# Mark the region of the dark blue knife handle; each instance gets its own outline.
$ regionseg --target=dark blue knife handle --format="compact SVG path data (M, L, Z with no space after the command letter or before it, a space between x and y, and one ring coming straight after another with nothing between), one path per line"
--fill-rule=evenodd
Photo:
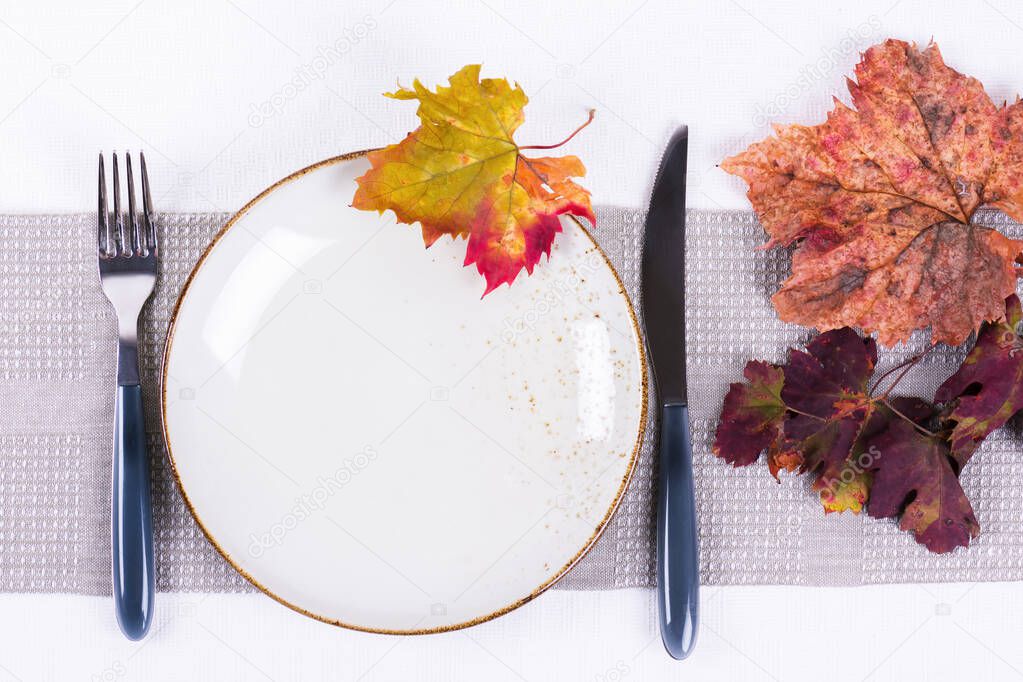
M139 640L145 636L150 626L153 612L155 585L153 539L148 456L146 446L141 387L136 385L118 385L115 406L115 427L113 469L112 531L113 589L117 620L124 635L132 640Z
M669 404L662 407L660 434L659 461L660 473L657 518L657 563L658 599L661 633L664 646L673 658L681 660L690 654L695 644L698 625L699 587L699 560L691 440L688 407L683 404Z

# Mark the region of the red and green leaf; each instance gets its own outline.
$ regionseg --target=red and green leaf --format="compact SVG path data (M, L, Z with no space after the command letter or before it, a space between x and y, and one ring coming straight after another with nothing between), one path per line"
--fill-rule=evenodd
M951 435L951 453L960 468L965 465L981 441L1023 408L1023 339L1017 334L1022 317L1020 299L1013 295L1006 300L1005 321L986 324L972 349L957 372L944 382L936 393L935 400L949 405L948 419L954 424Z
M875 518L900 517L900 529L913 532L917 541L936 553L946 553L958 547L966 547L979 533L980 528L971 506L961 486L953 465L948 441L939 436L924 434L905 420L891 420L884 431L871 439L869 445L877 455L871 470L873 478L869 493L868 514Z
M865 472L847 466L860 456L866 426L880 418L876 404L867 394L867 385L876 362L876 345L872 339L862 339L850 328L824 333L808 345L805 352L792 350L786 365L780 367L756 361L747 364L745 372L749 384L733 383L726 397L714 447L714 453L735 466L749 465L766 449L768 467L776 478L781 470L814 474L814 490L819 491L825 511L861 510L866 485Z
M827 511L860 510L862 502L858 491L866 487L862 472L851 469L847 464L855 460L862 449L862 434L867 423L876 419L876 405L867 392L869 380L877 360L876 345L873 339L861 339L852 329L844 328L817 336L807 347L805 352L792 350L784 370L784 383L781 394L786 406L793 414L785 421L783 450L787 462L795 461L797 455L802 459L797 471L815 474L813 489L822 493L822 503ZM835 480L842 484L837 494Z
M734 466L745 466L754 462L764 450L771 450L782 437L782 427L787 408L781 398L781 392L784 376L781 368L762 361L751 361L745 366L744 375L748 383L734 383L725 399L720 421L727 427L718 429L713 452Z
M990 325L979 339L970 362L976 374L963 370L942 389L955 399L954 407L941 412L924 400L908 397L888 397L892 387L877 397L871 385L878 349L873 339L862 338L848 327L818 335L803 351L791 350L786 364L779 366L752 360L745 369L746 383L734 383L726 396L714 444L714 454L737 467L752 464L765 451L769 470L776 479L781 470L811 475L825 512L866 509L875 518L900 518L900 525L931 551L940 553L967 546L980 528L958 478L966 457L954 457L955 427L985 423L984 431L960 434L963 443L987 435L1004 413L1017 410L1017 395L1001 384L970 393L983 378L1005 368L1018 337L1007 338L1007 325ZM1020 319L1019 302L1009 299L1008 325Z

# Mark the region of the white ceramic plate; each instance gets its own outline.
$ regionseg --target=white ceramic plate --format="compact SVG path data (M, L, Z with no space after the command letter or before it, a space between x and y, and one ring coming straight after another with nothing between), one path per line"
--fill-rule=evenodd
M498 616L532 599L564 574L595 541L616 507L632 472L644 422L646 377L634 312L612 267L585 231L573 220L565 220L550 261L481 300L484 283L473 267L462 268L466 243L444 239L424 251L419 228L348 207L358 177L369 167L364 157L352 155L322 162L282 180L247 205L228 223L194 270L180 297L166 345L162 401L166 442L185 500L209 539L235 568L270 596L309 616L351 628L392 633L419 633L456 629Z

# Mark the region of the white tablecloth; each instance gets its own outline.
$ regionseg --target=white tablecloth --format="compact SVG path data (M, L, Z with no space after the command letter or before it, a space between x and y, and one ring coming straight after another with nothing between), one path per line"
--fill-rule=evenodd
M109 0L104 3L8 0L0 3L3 87L0 91L0 212L82 211L95 205L95 156L98 149L145 149L160 211L233 210L272 181L302 166L335 153L393 142L415 125L414 106L378 96L398 80L436 83L467 62L483 61L485 74L518 79L532 99L519 140L539 144L559 140L595 107L597 120L565 150L582 156L590 170L586 183L600 204L643 206L664 139L683 120L691 125L690 205L707 208L745 208L742 184L714 168L723 156L766 134L769 121L819 121L864 47L887 36L939 42L948 63L983 80L995 100L1011 99L1022 86L1023 8L1009 0L958 4L921 0L862 0L838 5L746 0L705 3L651 0L616 3L478 0L437 4L403 0L355 3L236 0ZM573 679L614 681L624 679L1010 679L1023 675L1020 618L1023 584L988 584L828 589L737 587L706 589L700 647L685 664L670 663L659 646L651 591L552 593L497 621L450 635L398 639L341 631L308 620L256 595L160 595L153 634L139 645L118 635L108 599L54 595L0 595L0 679L342 679Z

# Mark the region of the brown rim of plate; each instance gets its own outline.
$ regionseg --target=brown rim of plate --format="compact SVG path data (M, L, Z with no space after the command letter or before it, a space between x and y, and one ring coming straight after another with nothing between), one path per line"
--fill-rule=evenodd
M389 629L360 626L314 613L277 595L250 574L223 549L207 528L187 495L172 452L167 425L167 368L179 311L191 284L204 263L218 243L237 222L257 203L281 186L319 168L365 156L372 150L364 150L340 155L320 161L299 170L279 180L253 198L228 220L207 246L185 281L174 306L166 338L162 360L160 395L160 412L163 437L174 480L187 508L208 541L235 570L263 593L285 606L303 615L328 624L356 631L393 635L418 635L450 632L483 623L510 612L531 601L556 583L590 550L607 526L618 507L635 470L646 424L648 396L648 376L643 338L632 302L616 270L607 255L582 223L573 216L568 216L575 222L601 255L616 281L627 306L635 335L641 375L641 410L636 439L625 475L607 511L590 537L573 557L560 569L528 595L491 613L456 624L422 629Z

